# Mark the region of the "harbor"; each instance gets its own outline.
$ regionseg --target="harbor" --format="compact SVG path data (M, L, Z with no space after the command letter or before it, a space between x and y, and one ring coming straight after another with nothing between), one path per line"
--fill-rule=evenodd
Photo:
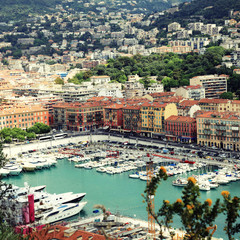
M64 143L71 145L50 149L46 147L45 151L49 153L52 149L52 154L59 158L55 167L29 172L22 173L17 176L11 176L3 179L8 183L11 183L17 186L23 186L23 182L28 182L32 186L46 185L46 188L49 193L56 193L70 192L79 193L83 192L87 193L84 199L88 202L79 214L70 219L73 220L85 218L93 215L94 204L102 204L113 213L116 213L136 219L147 220L146 206L142 201L141 193L143 193L146 185L146 181L139 181L128 176L132 174L144 170L144 164L140 165L140 159L138 159L138 163L137 169L126 171L116 174L108 174L97 171L97 167L91 169L81 168L76 168L76 164L84 164L75 160L82 157L74 155L74 158L68 154L63 154L63 149L67 150L73 147L72 142ZM177 187L172 185L172 181L177 177L173 176L162 182L159 188L156 196L158 204L154 207L158 208L165 198L171 202L176 201L176 198L181 197L182 188ZM208 198L214 200L221 197L221 191L226 190L230 192L232 196L238 195L239 182L235 181L225 185L221 185L217 188L210 191L201 191L201 198L203 201ZM216 222L218 228L213 237L221 237L225 235L223 228L224 225L223 216L220 215ZM195 174L203 173L207 169L206 168L195 169L177 174L177 176L186 177ZM95 152L99 149L101 152L110 153L104 150L111 150L109 146L105 149L106 143L96 142L94 146ZM156 150L148 148L146 152L142 150L134 151L143 157L141 160L145 163L147 152L154 154ZM135 150L126 148L127 144L123 144L123 148L117 150L122 152L119 158L123 159L124 153L131 153ZM158 165L163 164L167 165L171 163L169 154L168 160L159 162ZM175 219L173 228L177 228L181 226L179 220ZM91 145L88 147L82 146L81 151L92 151ZM116 144L112 144L111 155L116 151ZM113 164L116 162L116 158L110 158ZM77 143L88 140L76 139ZM87 158L83 161L91 162ZM136 162L129 159L127 162ZM48 145L45 141L43 144ZM66 141L69 139L63 139Z

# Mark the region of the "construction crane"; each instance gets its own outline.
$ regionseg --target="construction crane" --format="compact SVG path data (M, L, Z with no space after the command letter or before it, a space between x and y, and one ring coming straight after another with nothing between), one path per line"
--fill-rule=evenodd
M149 158L149 162L148 160L146 165L147 179L147 184L149 184L153 176L154 167L153 166L153 161L152 161L149 153L148 152L147 157ZM148 233L151 234L152 238L155 239L155 220L151 213L148 210ZM154 195L148 196L149 198L149 208L151 208L151 212L154 213L155 209L154 202Z

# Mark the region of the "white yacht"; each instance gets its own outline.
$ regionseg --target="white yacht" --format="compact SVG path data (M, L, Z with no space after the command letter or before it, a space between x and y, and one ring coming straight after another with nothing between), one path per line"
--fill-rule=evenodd
M187 179L179 178L175 179L177 180L172 181L172 185L174 186L178 186L182 187L187 185L188 182Z
M5 170L8 170L10 175L15 175L13 176L18 175L22 172L22 167L18 165L11 165L13 166L4 167Z
M0 170L0 176L3 177L7 176L10 172L9 170L2 168Z
M85 193L78 193L74 194L71 192L66 192L68 193L56 194L49 194L46 198L40 199L40 201L36 204L35 205L36 209L44 209L49 207L50 206L55 206L59 204L77 203L81 201L84 197L87 194Z
M87 203L88 202L78 202L80 203L75 203L61 204L54 207L52 206L49 207L49 209L42 211L43 210L35 211L35 221L39 223L40 224L46 224L56 222L73 216L79 213Z

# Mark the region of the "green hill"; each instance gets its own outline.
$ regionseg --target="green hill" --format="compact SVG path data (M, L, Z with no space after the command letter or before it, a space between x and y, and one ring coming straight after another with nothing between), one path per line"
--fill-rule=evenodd
M45 11L49 11L52 7L52 11L55 7L57 3L61 3L61 0L40 0L42 1L36 0L0 0L0 21L15 20L17 20L23 17L25 17L30 13L41 13Z
M209 22L214 23L223 23L224 19L226 19L229 15L230 10L240 10L240 0L195 0L190 3L183 3L179 5L179 11L172 14L168 14L164 16L160 16L155 22L153 26L157 26L160 28L166 27L169 23L174 22L178 22L184 26L191 21L196 21L200 20L206 23Z

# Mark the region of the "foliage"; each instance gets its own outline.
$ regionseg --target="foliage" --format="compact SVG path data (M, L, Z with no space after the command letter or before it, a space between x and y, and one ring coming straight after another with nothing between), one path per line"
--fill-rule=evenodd
M32 132L36 134L41 134L50 132L51 129L50 126L47 125L42 123L35 123L34 126L31 127L27 129L28 134L29 133Z
M58 77L57 77L54 82L55 82L55 84L65 85L64 84L64 82L62 78Z
M149 56L136 55L132 57L119 57L115 59L109 59L107 65L99 65L91 70L93 75L106 75L110 76L111 80L115 80L118 82L123 83L127 80L127 76L137 74L143 78L141 81L147 89L150 85L148 76L156 76L163 81L162 82L166 90L170 90L171 87L176 87L189 85L189 79L195 76L210 74L223 74L232 75L232 70L223 67L221 68L216 68L216 66L220 65L222 57L225 53L225 51L222 47L216 46L212 46L207 49L205 54L201 55L194 53L179 55L171 53L163 54L152 54ZM230 78L229 85L236 82L235 85L239 85L238 90L240 87L240 81L238 82ZM74 81L78 83L78 80Z
M169 211L168 204L168 202L164 202L162 207L159 209L157 213L156 214L152 208L151 201L155 197L156 191L161 180L167 180L166 168L160 168L159 171L156 176L152 177L150 182L148 182L145 190L143 195L142 193L142 195L147 204L147 210L158 224L160 228L159 238L164 240L163 231L163 227L164 225L168 227L169 230L170 225L169 225L172 220L172 211Z
M199 188L196 184L196 180L191 176L188 180L188 184L184 187L182 199L177 199L175 203L171 204L168 200L164 200L162 205L156 214L151 207L151 199L155 196L158 185L161 179L167 179L166 170L162 167L156 177L152 177L151 181L147 185L145 191L145 195L142 195L147 203L147 210L152 217L153 217L160 227L160 234L159 238L163 240L163 235L162 228L164 224L169 230L174 215L178 215L180 217L186 233L184 239L194 240L199 239L205 239L207 236L210 240L214 232L210 233L210 228L216 229L216 226L212 226L217 216L220 211L220 201L218 198L215 203L211 208L212 203L212 199L208 199L203 203L198 200L200 196ZM173 236L175 234L172 232L169 233Z
M232 100L233 98L233 93L231 92L224 92L226 93L222 93L220 96L221 99L228 99Z
M1 206L0 209L0 239L5 240L5 239L10 240L15 240L22 239L22 237L14 233L14 229L10 226L8 224L5 220L6 215L7 217L8 212L4 212L3 214L3 206ZM5 183L1 180L1 175L0 177L0 190L1 188L0 195L0 203L1 203L5 195L7 190L11 188L11 185L9 185ZM3 147L1 141L0 143L0 168L4 167L8 160L7 159L3 152Z
M231 197L228 191L222 191L222 195L224 199L224 203L222 205L222 211L226 216L226 222L225 220L226 225L225 225L224 229L228 236L228 240L232 240L236 239L234 237L235 234L240 232L239 214L240 204L240 199L236 196L232 198Z
M92 72L91 71L88 71L84 72L80 72L76 74L73 78L69 79L68 80L69 83L80 84L85 81L90 81L90 77L92 76Z
M182 201L176 201L173 205L173 210L176 214L180 216L181 220L186 232L185 239L203 239L211 236L209 231L209 227L212 227L215 220L217 216L220 211L220 201L218 198L212 208L211 206L212 202L209 198L202 204L198 199L200 196L199 188L196 184L196 180L193 178L189 178L188 183L184 188L183 192Z

